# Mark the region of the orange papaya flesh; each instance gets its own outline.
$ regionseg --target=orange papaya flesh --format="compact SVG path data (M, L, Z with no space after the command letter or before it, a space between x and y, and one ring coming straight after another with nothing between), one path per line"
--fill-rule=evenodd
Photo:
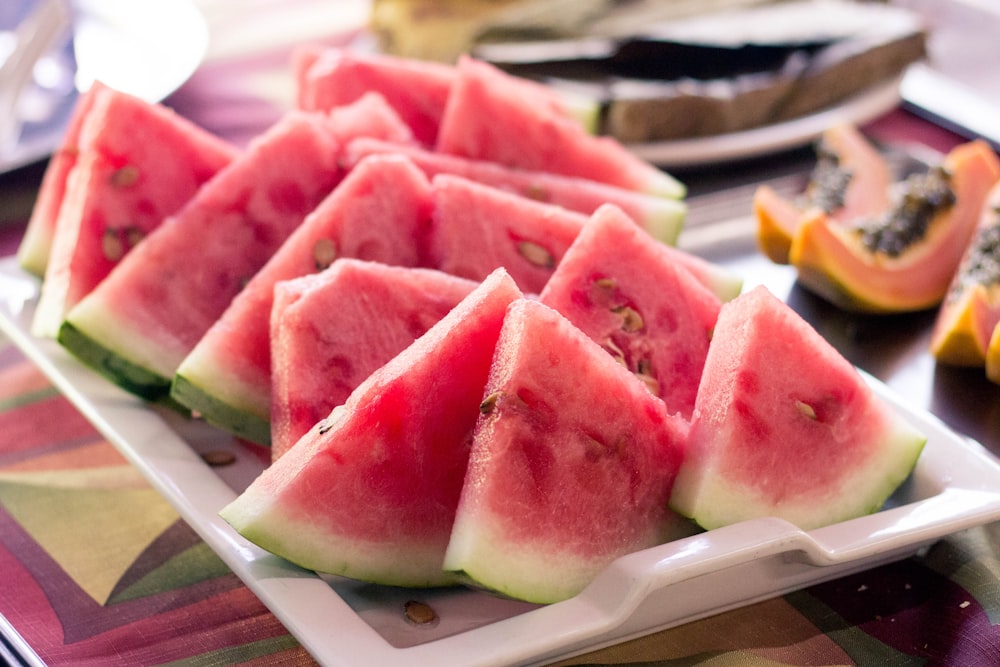
M792 240L801 222L808 217L823 214L828 215L833 221L848 222L857 218L876 214L888 205L891 173L887 163L879 152L855 126L841 123L826 130L816 144L817 162L804 193L796 200L783 197L768 185L762 185L754 192L753 211L758 225L757 234L758 245L763 253L775 263L788 264Z
M802 209L790 200L783 197L768 185L761 185L755 190L752 205L757 224L757 240L760 250L772 261L779 264L787 264L791 242L803 213Z
M977 140L956 147L945 158L941 165L899 184L904 193L883 215L874 220L861 220L848 225L833 225L823 216L811 215L801 224L794 237L789 256L790 263L796 267L799 281L803 286L845 310L878 313L910 312L934 307L941 303L974 231L987 193L1000 178L1000 161L985 141Z
M993 383L1000 384L1000 323L993 330L987 349L985 364L986 376Z
M892 183L892 173L886 160L874 145L854 126L845 124L832 127L822 135L821 150L832 154L837 161L834 173L826 178L833 178L834 182L825 184L817 177L816 184L817 191L809 192L813 201L839 221L848 222L857 218L874 215L883 210L890 204L889 189ZM837 180L846 176L847 180L838 198L832 201L824 201L825 193L836 192Z
M983 207L975 234L965 252L939 312L932 334L930 346L931 353L938 362L952 365L981 367L985 365L992 335L1000 320L1000 183L990 191Z

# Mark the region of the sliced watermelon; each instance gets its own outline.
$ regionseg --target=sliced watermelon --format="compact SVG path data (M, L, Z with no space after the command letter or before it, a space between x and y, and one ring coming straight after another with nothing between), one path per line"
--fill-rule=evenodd
M443 567L480 586L514 598L543 603L567 599L582 590L602 568L619 556L670 540L684 524L666 506L673 480L681 460L687 425L682 419L668 415L663 404L646 390L645 386L561 315L537 301L523 299L510 306L498 344L480 420L475 432L469 466Z
M418 146L406 146L370 138L361 138L352 142L345 151L348 166L368 155L392 152L405 154L431 177L441 173L447 173L516 193L535 200L556 205L588 215L605 203L614 203L623 209L628 215L653 236L664 243L675 244L682 229L687 208L682 200L652 196L599 182L557 174L512 168L493 162L473 159L431 151Z
M301 109L308 109L311 102L308 98L310 94L308 80L310 70L328 48L314 43L307 43L293 48L290 60L290 66L293 82L294 106Z
M639 228L617 207L606 205L595 213L566 253L538 299L565 316L644 382L652 393L663 399L669 411L690 419L714 326L721 307L721 300L692 275L678 258L684 252L657 242Z
M765 516L784 518L805 531L877 511L913 470L926 439L880 400L853 366L793 310L760 285L724 306L717 324L699 390L685 459L675 483L671 506L707 529Z
M581 124L538 99L525 84L530 82L513 77L486 63L463 57L457 67L457 75L442 118L436 145L437 151L477 159L493 161L509 166L539 171L547 171L594 180L637 191L679 199L685 194L685 187L671 176L640 159L611 137L599 137L588 134Z
M327 112L330 118L330 126L334 135L343 145L342 150L352 141L362 137L385 142L402 147L415 142L412 131L381 93L369 92L362 95L350 103L334 107Z
M200 186L237 155L235 148L166 108L100 85L93 94L85 95L83 104L89 108L79 129L77 159L67 175L38 306L31 328L36 335L54 338L67 312L98 285L137 243L195 195ZM55 162L55 182L69 160ZM58 185L53 181L51 196L56 199Z
M71 352L121 386L145 398L154 399L166 395L178 366L238 293L300 223L333 188L340 176L337 145L326 116L293 111L252 142L245 152L204 185L192 201L139 244L98 287L71 310L59 332L59 341Z
M359 164L314 210L243 289L180 364L171 389L171 398L199 413L207 421L251 441L266 445L270 442L271 364L269 327L275 283L322 270L339 257L351 257L409 266L417 265L421 258L416 240L425 234L430 220L430 185L424 174L403 156L375 156ZM359 349L367 343L356 339Z
M335 262L328 270L276 284L271 320L272 399L271 408L271 459L277 459L335 407L345 402L352 391L372 373L399 353L441 319L476 287L478 283L430 269L389 266L381 263L344 258Z
M305 71L298 81L297 101L301 109L316 111L325 111L354 102L368 92L376 92L382 95L411 129L415 138L425 145L434 145L441 119L454 77L454 68L445 64L413 60L373 53L364 53L332 48L308 56L313 62L306 60L299 64Z
M40 277L44 275L48 262L59 211L65 194L68 177L77 162L80 151L80 137L81 129L95 99L106 92L105 85L96 81L76 102L60 146L52 155L44 173L36 201L17 252L18 264L26 271Z
M468 462L469 447L494 349L508 304L521 296L506 272L499 269L437 324L358 387L343 406L336 409L260 475L237 499L223 509L220 515L248 540L305 568L383 584L410 586L436 586L454 581L441 568Z
M538 293L550 277L556 266L587 220L586 216L556 206L527 199L511 193L448 174L441 174L432 179L432 195L434 204L433 221L430 237L429 265L442 271L478 281L499 267L505 267L521 289L530 293Z

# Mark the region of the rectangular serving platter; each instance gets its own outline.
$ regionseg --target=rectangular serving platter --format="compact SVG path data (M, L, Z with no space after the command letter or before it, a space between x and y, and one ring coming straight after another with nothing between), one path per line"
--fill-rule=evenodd
M267 464L266 452L205 424L127 394L77 362L53 341L34 338L29 332L40 282L20 270L12 257L0 260L0 329L153 485L321 664L335 666L382 664L432 664L440 666L519 665L542 664L704 617L909 556L948 534L1000 519L1000 464L979 444L953 431L931 413L910 407L887 386L866 375L876 392L929 438L913 475L878 513L807 532L775 518L760 519L702 533L617 559L575 598L545 607L507 600L469 589L411 590L372 585L305 571L269 554L240 537L217 515ZM747 248L747 220L698 226L685 232L685 247L745 273L747 286L762 283L784 298L794 278L784 268L740 264ZM418 625L407 620L403 607L410 599L426 603L436 611L436 621ZM233 453L235 464L211 468L201 455L218 450Z

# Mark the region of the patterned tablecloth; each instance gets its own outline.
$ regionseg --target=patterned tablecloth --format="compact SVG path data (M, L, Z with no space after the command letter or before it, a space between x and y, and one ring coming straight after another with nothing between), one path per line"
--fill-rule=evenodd
M12 345L0 339L0 613L45 664L54 665L312 665L312 660L287 631L142 477ZM602 650L559 664L723 665L1000 665L1000 523L951 535L913 557ZM265 102L252 104L228 84L264 62L235 59L228 51L204 68L170 100L175 107L237 139L276 115L275 107ZM14 251L21 228L9 222L12 207L22 200L7 197L0 238L3 256ZM892 138L909 130L898 113L881 124L882 135ZM955 138L928 131L923 140L941 150ZM18 174L32 188L40 170ZM205 91L211 91L213 105L204 106Z
M146 481L14 347L4 343L0 357L0 612L48 665L294 665L311 664L311 658ZM1000 523L951 535L915 557L662 632L559 664L716 665L998 665L1000 656Z

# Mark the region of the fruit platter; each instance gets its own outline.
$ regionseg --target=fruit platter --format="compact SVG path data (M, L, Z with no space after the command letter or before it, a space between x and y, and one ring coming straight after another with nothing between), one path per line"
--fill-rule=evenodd
M761 519L691 537L623 557L601 574L585 592L567 601L543 606L513 601L466 589L411 589L375 586L311 573L270 554L238 537L217 514L267 465L251 445L243 444L203 423L188 421L169 409L153 407L96 376L53 342L39 339L29 332L38 292L38 283L6 258L0 271L4 299L0 316L4 331L156 487L322 664L334 665L374 663L396 659L428 660L440 665L536 664L695 619L907 556L947 534L1000 518L1000 469L985 451L926 413L910 410L883 385L871 380L893 407L930 434L914 476L891 500L886 510L808 533L778 520ZM414 624L403 611L411 600L431 606L439 620L431 626ZM231 454L236 464L215 468L205 462L222 454ZM777 292L792 285L777 275L771 283Z
M245 148L231 147L166 110L97 84L82 98L62 149L54 158L19 255L0 263L0 328L177 509L321 664L537 664L628 639L912 555L947 534L1000 519L1000 466L985 449L854 367L809 320L824 310L925 311L948 291L950 275L903 285L912 291L880 293L911 260L894 256L855 282L807 246L814 229L828 224L829 247L856 262L885 249L841 238L834 221L856 192L889 187L879 174L837 187L840 204L757 199L738 220L686 221L685 185L607 138L586 133L592 108L467 57L454 68L330 50L303 50L295 64L299 106ZM900 181L919 198L923 236L902 249L927 243L957 268L965 247L939 230L954 227L971 236L1000 168L974 141L944 158L936 180ZM848 142L835 162L850 160L867 147ZM411 288L435 296L434 309L421 297L401 298ZM954 198L936 197L942 181ZM361 309L359 293L378 307Z

